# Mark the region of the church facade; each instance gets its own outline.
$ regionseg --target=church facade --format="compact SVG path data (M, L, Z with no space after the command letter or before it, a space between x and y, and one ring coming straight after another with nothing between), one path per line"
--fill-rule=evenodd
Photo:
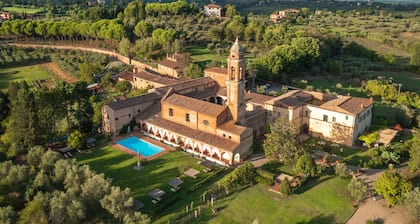
M246 82L245 75L246 61L243 55L243 50L237 39L230 50L230 54L227 60L227 68L210 68L205 70L205 77L191 80L183 80L155 86L147 94L107 104L102 108L103 126L104 132L112 135L117 134L122 127L133 119L138 123L143 134L184 150L195 155L226 166L232 166L239 163L251 154L253 139L264 135L266 126L281 117L295 123L302 133L313 135L343 144L352 145L357 142L357 137L369 128L372 117L373 100L348 96L343 97L301 90L294 90L277 97L269 96L250 92L245 90ZM145 79L149 76L133 74L134 77Z

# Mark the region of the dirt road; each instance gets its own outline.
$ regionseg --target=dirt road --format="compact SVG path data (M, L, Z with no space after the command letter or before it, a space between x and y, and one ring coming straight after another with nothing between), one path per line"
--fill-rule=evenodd
M74 83L78 80L75 77L70 74L67 73L60 69L54 62L49 62L51 63L46 63L39 65L41 66L48 70L57 76L64 81L68 83Z

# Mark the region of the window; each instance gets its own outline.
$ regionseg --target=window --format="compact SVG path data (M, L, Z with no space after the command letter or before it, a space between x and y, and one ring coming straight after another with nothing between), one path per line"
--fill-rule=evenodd
M209 122L207 120L203 120L203 124L207 126L208 124L209 126Z
M323 121L327 122L328 120L328 115L323 115Z
M190 122L190 114L188 113L187 112L185 118L186 122Z
M364 113L363 116L363 120L366 119L366 113Z
M135 76L134 80L137 81L137 78Z
M226 137L226 135L227 134L223 133L223 137Z
M127 115L130 117L131 117L131 114Z
M336 122L336 117L332 117L332 121L335 122Z
M138 109L139 114L140 113L140 109Z
M345 117L345 120L348 120L349 118L347 114Z
M116 121L118 121L118 118L115 118Z
M305 117L309 117L309 111L306 110L305 113Z
M281 116L281 112L277 112L277 116L280 117Z
M231 137L233 136L229 136L229 139L233 138Z
M169 108L169 112L168 110L169 114L169 116L172 117L173 115L173 108Z

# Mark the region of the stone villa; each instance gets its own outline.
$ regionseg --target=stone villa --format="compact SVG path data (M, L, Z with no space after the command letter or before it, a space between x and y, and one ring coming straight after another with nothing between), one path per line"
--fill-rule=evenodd
M147 83L153 87L147 94L110 103L102 108L103 124L104 131L109 134L117 134L122 127L133 119L138 122L142 133L176 147L180 147L188 152L223 165L231 166L238 163L251 154L251 146L255 137L263 136L265 132L265 127L281 117L293 122L299 127L301 132L316 136L342 144L351 145L355 144L359 135L363 134L370 126L372 118L373 100L348 96L335 96L322 93L300 90L293 90L277 97L253 93L245 90L245 75L246 61L243 56L243 50L237 39L230 50L230 54L227 60L227 68L209 68L205 70L205 77L191 80L176 80L143 71L128 72L123 75L137 83ZM139 84L133 86L143 86Z

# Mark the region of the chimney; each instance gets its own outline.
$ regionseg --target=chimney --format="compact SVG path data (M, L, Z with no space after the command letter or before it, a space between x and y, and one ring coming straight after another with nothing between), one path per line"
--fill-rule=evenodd
M361 106L359 107L364 108L364 105L362 104L359 105Z
M349 92L348 91L347 96L351 96Z
M133 67L133 73L137 73L138 72L138 68L137 67Z
M371 98L369 99L372 104L373 102L373 97L369 97Z

